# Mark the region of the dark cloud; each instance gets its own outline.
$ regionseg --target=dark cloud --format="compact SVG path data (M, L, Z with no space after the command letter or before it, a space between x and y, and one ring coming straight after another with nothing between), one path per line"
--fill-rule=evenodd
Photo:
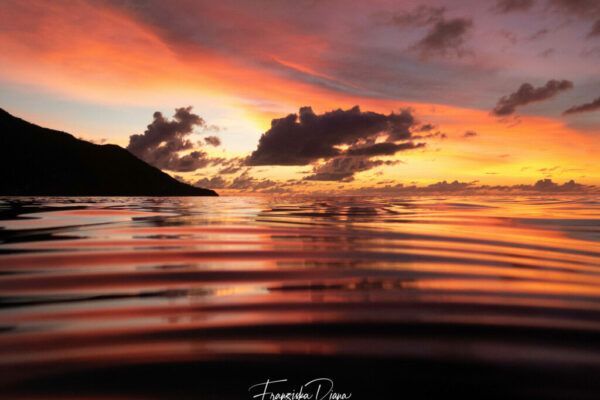
M218 173L223 174L233 174L239 172L242 168L242 167L235 165L231 165L220 169L218 172Z
M597 0L549 0L548 2L551 8L559 12L578 16L587 17L600 13L600 2Z
M594 23L594 24L591 31L588 33L587 37L590 38L598 36L600 36L600 19Z
M233 174L239 172L242 168L245 162L246 158L244 157L235 157L230 159L222 158L215 158L211 160L211 165L218 165L222 168L217 172L220 174ZM200 173L196 175L201 175Z
M422 59L425 59L435 55L441 56L454 55L461 57L468 53L463 47L467 34L472 29L472 19L462 18L446 19L444 16L446 9L445 7L435 7L424 5L420 5L410 11L406 11L395 14L391 19L391 23L400 29L404 29L414 27L430 27L425 37L410 48L417 51Z
M479 104L478 94L495 86L495 81L487 78L498 68L477 63L462 63L449 68L441 63L431 63L426 68L409 53L398 53L398 46L406 47L421 38L408 31L399 40L378 40L379 30L372 28L366 15L380 15L383 23L389 26L395 13L389 11L390 3L364 4L350 7L344 2L318 1L324 7L316 13L308 12L295 1L268 1L269 7L257 7L255 2L231 1L218 2L206 0L185 1L186 6L173 6L168 2L155 0L139 1L105 0L148 26L175 53L185 59L193 48L207 49L237 60L235 65L250 65L264 69L266 73L353 96L429 103L433 94L438 104L473 107ZM337 62L321 62L319 71L310 72L306 69L293 68L288 61L298 60L296 49L301 47L305 53L323 60L337 60ZM218 75L247 94L250 88L244 86L244 77L237 73L229 77L229 71L221 71ZM234 18L236 29L220 21L227 9ZM435 23L438 11L430 11L431 18L422 17L420 23ZM350 22L356 29L342 30ZM263 88L268 92L277 89L268 85ZM449 8L457 2L446 2ZM330 15L340 16L332 21ZM265 107L262 99L259 107ZM337 44L324 46L328 42ZM456 97L458 90L462 95Z
M371 160L367 158L355 157L337 157L322 165L315 166L313 170L314 174L304 178L305 180L324 181L341 181L348 182L354 179L353 175L358 172L364 171L383 165L395 165L400 161Z
M197 180L194 185L198 187L206 187L216 189L233 189L240 190L257 191L273 187L278 185L278 183L269 179L258 179L250 176L248 168L242 174L230 181L227 180L218 175L209 178L205 177Z
M352 156L368 156L389 155L393 155L400 151L417 148L424 147L426 143L421 143L415 144L412 142L407 142L398 144L390 142L382 142L371 145L355 147L351 148L346 151L346 154Z
M444 180L444 181L431 184L426 187L427 190L435 192L452 192L462 190L473 185L473 183L468 183L460 182L456 180L453 182L449 183Z
M580 184L572 180L561 184L553 182L550 178L538 180L535 184L503 185L479 185L477 181L470 182L450 181L441 181L425 186L416 186L416 182L411 182L411 185L395 184L393 180L379 181L376 186L372 186L349 189L343 192L347 194L429 195L446 194L469 195L500 194L584 193L598 193L600 188L596 186ZM306 177L303 181L291 179L286 182L278 182L268 179L258 179L250 176L248 169L232 181L228 181L219 176L200 179L194 183L195 186L222 189L240 190L248 192L277 193L292 193L299 189L306 188L310 181L327 181L348 182L352 181L352 175L343 176L344 171L355 168L359 169L364 167L354 161L341 161L333 163L331 159L328 171L324 169L310 177ZM388 165L398 163L394 161L378 162L377 165ZM337 164L336 169L331 164Z
M579 184L571 180L561 185L553 182L551 179L544 179L536 182L532 189L535 191L548 192L566 192L581 191L584 187L584 185Z
M227 187L230 189L236 189L241 190L241 189L254 191L268 188L276 186L278 182L268 179L264 179L260 180L249 175L247 170L239 176L233 180L233 182Z
M425 135L414 135L413 134L412 139L416 140L421 139L435 138L444 139L448 138L446 134L439 131Z
M600 36L600 12L600 1L596 0L549 0L549 4L550 8L559 13L562 14L574 16L583 19L597 19L587 36L589 38Z
M526 105L531 103L543 101L552 98L561 92L573 88L573 82L566 80L559 81L555 80L550 80L543 86L535 88L530 83L525 83L515 92L507 96L502 97L498 102L492 113L498 116L506 116L514 113L517 107Z
M416 131L419 132L427 132L432 130L435 129L435 125L428 123L429 124L424 124L419 127Z
M221 141L219 137L215 136L208 136L204 138L205 143L212 146L217 147L221 145Z
M149 162L160 169L183 172L190 172L208 166L211 162L206 153L202 151L194 151L181 157L176 154L169 154L165 151L156 152L156 157L153 162Z
M373 194L403 194L407 195L420 194L438 194L461 193L474 190L476 182L460 182L456 180L452 182L448 182L446 180L425 186L417 186L413 184L409 186L400 183L395 185L389 184L382 186L365 187L351 190L352 193L357 194L364 194L368 193Z
M411 27L415 26L420 27L435 23L441 20L445 11L445 7L433 7L425 5L419 5L419 6L410 11L406 11L398 13L392 16L391 21L393 24L400 28Z
M189 107L176 109L173 120L169 121L158 111L153 114L154 121L148 126L146 131L142 135L136 134L130 136L130 142L126 149L137 155L154 149L165 143L169 143L174 148L181 150L189 149L193 146L191 142L185 139L186 136L192 133L195 126L204 126L205 122L201 117L191 112L192 106Z
M542 37L546 36L549 32L549 30L545 28L543 29L542 29L533 34L529 39L531 40L535 40Z
M218 173L223 174L234 174L238 172L242 169L242 167L238 165L228 165L230 166L226 166L218 171Z
M477 132L471 131L466 131L463 135L464 139L465 138L473 137L478 135Z
M563 114L564 115L580 113L595 111L600 109L600 97L599 97L592 101L592 102L574 106L564 111Z
M155 112L153 116L153 122L148 126L144 134L135 134L130 136L127 149L133 154L157 168L180 172L191 171L207 166L210 162L205 152L197 150L181 157L178 152L193 149L193 144L187 137L192 134L195 127L204 127L207 123L199 116L191 112L192 107L176 108L173 120L168 120L159 112Z
M464 18L455 18L450 20L442 19L433 25L425 37L415 44L412 48L419 52L421 58L424 59L437 55L443 56L454 55L460 58L469 53L463 48L467 36L473 25L472 20Z
M506 13L522 11L526 11L532 8L535 3L535 0L498 0L494 9L496 11L500 13Z
M579 184L572 180L561 184L556 183L549 179L543 179L530 186L526 184L507 186L503 186L477 185L477 182L463 182L455 181L451 182L443 181L425 186L406 186L402 184L379 186L365 187L349 191L349 193L356 194L398 194L408 195L441 194L478 195L487 194L521 194L525 193L530 194L553 193L595 193L600 189L596 186Z
M386 142L398 145L396 152L410 147L399 146L397 142L406 142L412 139L411 128L417 123L409 110L404 110L399 113L393 113L386 115L368 111L363 112L356 106L348 110L337 110L318 115L309 107L302 107L298 114L291 114L286 117L272 120L270 129L261 136L257 148L246 161L247 165L255 166L260 165L306 165L322 159L329 159L346 154L339 146L350 146L351 151L371 145L375 145L375 140L379 137L385 137ZM393 146L389 146L386 150L391 150Z
M222 189L227 187L228 186L228 182L221 177L219 176L215 176L211 178L210 179L205 177L198 180L194 183L194 186L206 188L217 189Z

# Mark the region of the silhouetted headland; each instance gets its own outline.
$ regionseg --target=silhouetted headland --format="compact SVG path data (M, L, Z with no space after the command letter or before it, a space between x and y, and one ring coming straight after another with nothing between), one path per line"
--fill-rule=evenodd
M196 187L180 182L156 168L139 159L126 150L116 145L99 145L78 139L67 133L40 127L15 117L0 108L0 195L117 196L217 196L216 191Z

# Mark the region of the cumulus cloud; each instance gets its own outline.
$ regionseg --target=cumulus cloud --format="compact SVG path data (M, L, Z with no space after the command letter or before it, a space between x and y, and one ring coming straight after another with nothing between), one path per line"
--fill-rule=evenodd
M205 152L200 150L195 150L183 156L178 155L182 151L191 150L195 147L189 137L193 132L195 127L204 128L207 124L200 116L192 112L192 106L176 109L172 120L167 119L159 112L154 113L152 123L148 125L146 131L142 134L135 134L130 136L127 148L130 152L141 159L158 168L172 171L185 172L192 171L209 165L211 161Z
M246 160L245 164L249 166L266 165L303 165L314 164L313 173L306 180L338 180L351 181L355 173L367 170L390 162L371 159L378 156L391 156L402 151L424 147L426 143L414 143L413 140L424 136L413 137L412 131L433 129L432 125L420 125L408 109L397 113L391 113L387 115L369 111L362 112L357 106L347 110L338 109L318 115L309 107L302 107L298 114L291 114L284 118L272 120L271 128L261 136L257 148ZM325 164L314 165L321 160L325 161ZM431 133L428 137L437 136Z
M535 3L535 0L498 0L494 9L496 11L500 13L508 13L515 12L526 11L531 9Z
M563 115L574 114L588 112L595 111L600 109L600 97L599 97L592 101L592 102L574 106L568 109L563 112Z
M221 145L221 141L219 137L215 136L208 136L204 138L205 143L208 145L212 146L217 147Z
M531 103L544 101L552 98L561 92L573 88L573 82L566 80L550 80L543 86L535 88L529 83L522 84L518 90L508 96L502 97L492 111L492 113L498 116L504 116L513 114L516 110L517 107L523 106Z
M306 165L322 159L328 159L344 155L352 151L366 151L365 148L375 145L375 140L380 137L385 137L386 142L397 146L376 146L371 151L385 151L389 155L412 146L399 146L399 142L407 142L411 140L411 128L417 123L409 110L404 110L399 113L393 113L386 115L368 111L363 112L356 106L348 110L337 110L318 115L309 107L302 107L298 114L291 114L286 117L272 120L271 128L262 135L259 141L257 149L251 154L246 163L251 166L262 165ZM339 149L343 145L350 146L348 150Z
M324 181L341 181L348 182L354 179L353 175L358 172L364 171L383 165L396 165L399 161L393 161L389 160L385 161L381 160L371 160L367 158L353 157L337 157L322 165L315 166L313 170L314 174L304 178L305 180Z
M460 58L469 53L464 47L466 38L473 26L472 20L464 18L455 18L447 20L442 18L433 25L424 38L415 44L412 48L419 52L421 58L424 59L437 55L442 56L455 55Z

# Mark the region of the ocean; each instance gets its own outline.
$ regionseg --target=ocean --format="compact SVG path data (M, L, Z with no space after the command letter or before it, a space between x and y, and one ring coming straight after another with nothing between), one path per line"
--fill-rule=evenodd
M201 197L154 198L0 197L0 393L2 398L55 399L273 399L278 394L317 399L441 398L454 394L480 398L594 398L600 394L600 204L596 197L550 195L511 197Z

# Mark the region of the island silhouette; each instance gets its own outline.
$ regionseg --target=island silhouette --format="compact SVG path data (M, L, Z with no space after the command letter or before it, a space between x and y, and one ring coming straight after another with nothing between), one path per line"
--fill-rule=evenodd
M38 126L16 117L0 108L0 195L73 196L219 196L214 190L195 187L181 182L141 160L122 147L112 144L99 145L78 139L67 133Z

